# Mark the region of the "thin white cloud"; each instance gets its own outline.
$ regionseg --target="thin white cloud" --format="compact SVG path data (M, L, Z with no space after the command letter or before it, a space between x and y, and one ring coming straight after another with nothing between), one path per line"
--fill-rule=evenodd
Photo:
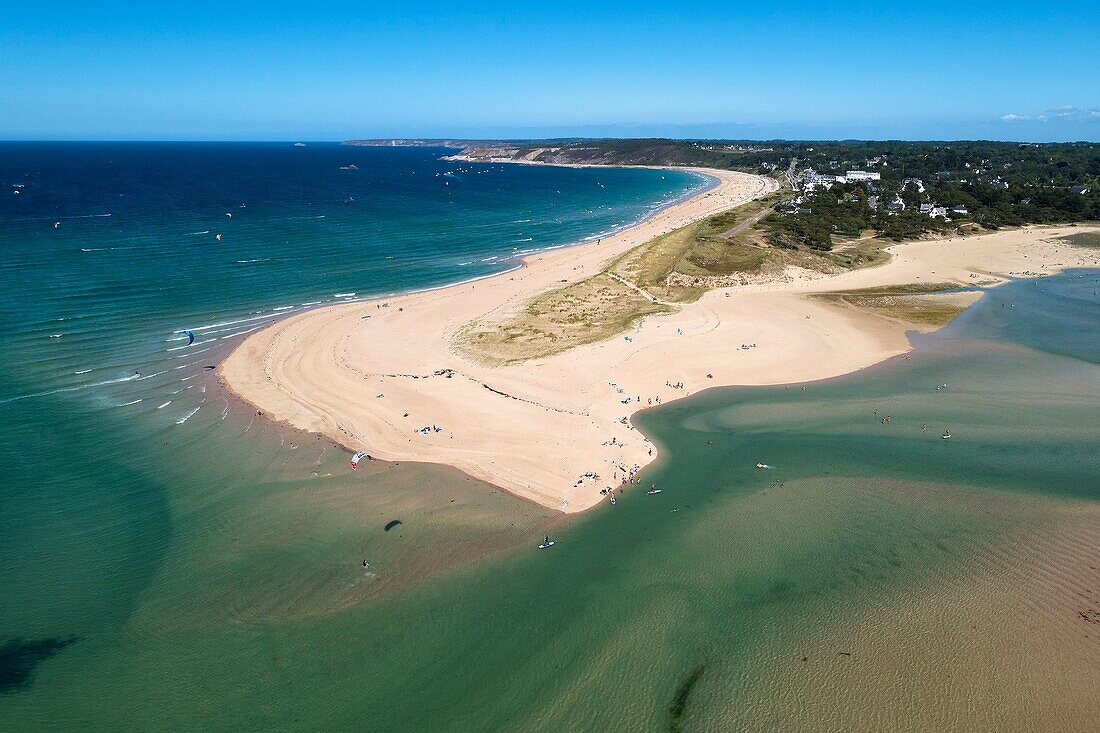
M1091 122L1100 121L1100 108L1081 108L1071 105L1064 105L1050 108L1043 112L1033 115L1023 115L1012 113L1005 114L1000 117L1000 121L1009 123L1035 121L1042 123L1051 122Z

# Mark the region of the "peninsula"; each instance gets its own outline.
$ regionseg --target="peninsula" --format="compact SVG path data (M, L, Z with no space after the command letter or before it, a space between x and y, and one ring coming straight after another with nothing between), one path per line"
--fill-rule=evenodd
M276 420L328 436L352 450L365 450L378 459L446 463L544 506L567 512L587 510L660 453L631 423L633 413L717 386L796 383L843 375L909 350L907 330L935 328L1005 278L1049 275L1065 267L1096 265L1096 256L1062 238L1082 231L1076 228L1031 228L889 246L857 240L847 247L854 253L878 252L877 257L812 262L738 250L743 268L691 275L675 264L689 246L721 246L719 236L702 237L700 227L760 218L781 185L774 177L717 169L696 169L715 179L714 187L600 241L528 256L518 268L483 280L432 291L321 308L293 316L249 336L219 367L226 386Z

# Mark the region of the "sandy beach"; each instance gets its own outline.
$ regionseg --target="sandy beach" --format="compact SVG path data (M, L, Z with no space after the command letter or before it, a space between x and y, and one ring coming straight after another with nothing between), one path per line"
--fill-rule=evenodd
M604 500L600 490L620 484L626 470L654 461L657 452L629 421L634 412L715 386L780 384L822 379L854 371L909 350L908 323L807 297L815 293L898 284L951 282L992 287L1010 277L1042 276L1075 266L1096 265L1096 255L1055 239L1081 228L1031 228L964 238L908 243L891 247L892 260L883 266L832 275L789 269L783 276L711 292L673 314L647 317L626 335L515 365L488 366L460 355L452 346L455 333L471 321L503 318L543 291L596 274L609 259L654 237L768 193L776 187L771 179L734 172L708 170L718 184L602 241L531 255L522 268L480 281L397 297L337 305L298 314L250 336L219 367L227 386L273 419L328 436L352 450L364 449L377 459L446 463L542 505L568 512L582 511ZM943 297L967 304L981 295L978 291Z

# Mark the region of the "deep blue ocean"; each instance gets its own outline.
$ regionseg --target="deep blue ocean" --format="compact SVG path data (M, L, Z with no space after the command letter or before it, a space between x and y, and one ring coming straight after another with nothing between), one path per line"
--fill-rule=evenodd
M8 356L0 392L6 397L51 386L66 387L132 374L143 362L182 329L192 329L203 341L267 323L273 316L313 304L434 286L486 275L513 266L510 257L606 234L707 183L690 173L617 169L599 170L441 162L444 149L355 147L327 144L0 144L0 235L2 307L8 325L0 335L0 346ZM62 374L57 368L70 366L88 375ZM236 328L214 326L234 319Z

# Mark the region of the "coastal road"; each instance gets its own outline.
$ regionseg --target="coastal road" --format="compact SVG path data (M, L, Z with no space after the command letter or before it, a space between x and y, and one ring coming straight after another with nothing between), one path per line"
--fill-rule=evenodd
M605 273L612 279L637 292L655 304L677 307L679 304L669 302L661 300L646 290L628 281L617 274L612 272Z
M730 239L735 235L758 222L775 209L774 205L768 207L742 222L727 230L717 235L724 239Z
M795 170L798 162L798 158L792 158L791 162L786 172L786 176L793 191L796 187L795 182Z
M757 214L727 230L717 236L727 240L744 230L754 225L774 210L776 205L772 205ZM785 174L791 186L792 190L795 188L793 174L798 161L797 158L793 158Z

